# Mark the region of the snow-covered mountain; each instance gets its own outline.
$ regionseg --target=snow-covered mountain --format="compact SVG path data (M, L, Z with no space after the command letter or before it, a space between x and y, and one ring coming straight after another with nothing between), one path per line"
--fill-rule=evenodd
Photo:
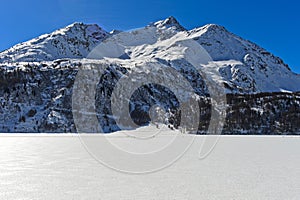
M186 78L199 97L199 105L201 105L201 121L199 127L205 133L211 113L211 108L208 88L203 78L193 66L185 58L190 57L197 62L197 58L182 45L184 41L191 41L202 46L210 58L209 62L200 64L203 69L215 70L217 72L215 80L224 85L228 100L228 110L225 127L225 133L298 133L300 129L299 119L300 115L300 76L292 72L288 66L279 58L255 44L231 33L221 26L212 24L190 30L183 28L173 16L166 19L152 23L144 28L128 32L114 31L108 33L98 26L75 23L66 27L15 46L0 53L0 132L75 132L76 128L72 114L72 89L79 67L93 63L99 65L105 65L107 69L97 85L96 105L97 117L102 128L107 132L119 130L111 111L111 95L119 79L128 76L137 68L150 61L154 63L162 63L169 66ZM137 90L130 101L130 115L137 124L143 125L149 121L149 111L151 106L159 102L165 109L169 109L173 117L169 121L176 127L180 126L177 121L179 115L176 110L179 104L177 98L167 89L154 84L150 84ZM167 78L176 82L176 78L169 74L165 74ZM160 76L161 71L156 70L154 75Z
M7 50L0 53L0 62L32 62L49 61L61 58L82 58L86 57L91 50L109 34L97 25L93 24L89 25L81 23L73 23L73 24L49 34L45 34L31 40L18 44Z
M185 30L173 16L168 18L151 24L144 29L137 30L133 39L131 33L126 40L131 40L135 42L130 45L131 57L133 59L149 57L159 57L167 45L171 45L166 41L177 34L180 40L189 39L193 39L199 43L209 54L214 62L210 64L217 68L221 75L220 79L224 82L229 92L243 92L247 93L263 92L300 91L300 76L292 72L288 66L278 57L255 44L231 33L221 26L213 24L209 24L202 27L191 30ZM81 23L75 23L66 27L23 43L17 45L7 50L0 53L0 62L3 63L51 61L58 59L63 59L86 58L91 51L104 39L113 35L117 32L108 33L97 25L88 25ZM141 48L146 44L152 48ZM152 29L149 27L155 27L158 29Z
M255 44L229 32L224 27L217 25L211 24L200 28L189 31L190 34L199 34L197 40L207 51L215 62L214 62L218 67L224 81L229 89L239 89L240 92L263 92L286 91L299 91L300 83L299 75L297 75L291 71L287 64L284 63L283 60Z

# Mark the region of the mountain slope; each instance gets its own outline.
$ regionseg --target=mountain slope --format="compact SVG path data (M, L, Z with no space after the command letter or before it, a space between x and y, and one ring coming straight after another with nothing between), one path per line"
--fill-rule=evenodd
M0 62L32 62L36 62L53 60L63 58L82 58L86 57L91 50L101 41L109 34L101 28L95 24L91 25L87 25L82 23L75 23L66 27L53 32L49 34L45 34L36 38L20 44L16 45L9 49L0 53Z
M216 80L222 84L226 90L228 103L226 123L224 133L262 134L299 133L300 129L299 119L300 115L299 93L300 89L300 76L292 72L282 60L253 43L243 39L231 33L221 26L211 24L191 30L185 30L175 18L171 17L151 24L144 28L127 32L116 31L108 33L96 25L88 25L77 23L13 47L0 54L0 132L76 132L72 111L72 95L74 82L79 69L90 64L101 65L107 68L102 77L88 77L87 84L95 78L101 79L97 85L96 102L95 108L100 125L105 132L120 130L111 111L111 97L115 87L121 77L130 77L134 70L143 71L143 67L150 61L154 64L163 64L169 66L186 79L197 95L197 100L201 108L200 123L201 133L206 133L212 110L210 94L205 81L201 74L186 60L186 56L194 56L182 45L184 41L192 41L201 45L208 53L211 58L208 63L201 64L202 69L217 70ZM180 115L178 111L179 102L176 96L169 89L153 84L148 84L138 89L129 101L130 115L138 125L146 125L150 120L149 112L152 106L158 104L168 111L168 122L178 128ZM165 75L164 79L173 81L175 86L182 81L172 74L163 73L159 70L145 71L145 77ZM185 94L185 88L178 87L179 94ZM84 99L84 94L77 96ZM120 100L125 96L119 95ZM193 121L193 117L188 120Z
M243 39L227 31L224 27L212 24L190 31L189 34L194 34L201 33L196 39L207 51L220 69L219 69L224 81L230 90L233 88L238 88L242 92L258 92L291 91L299 91L300 78L294 73L290 69L280 58L275 56L271 53L251 42Z

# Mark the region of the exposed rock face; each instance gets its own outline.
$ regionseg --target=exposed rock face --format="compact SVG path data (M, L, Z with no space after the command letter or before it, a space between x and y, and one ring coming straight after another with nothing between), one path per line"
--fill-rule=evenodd
M95 107L99 124L105 132L111 132L119 130L111 110L111 95L120 78L129 75L139 62L150 58L155 62L164 64L174 69L189 82L197 96L197 100L200 108L200 116L198 133L203 134L207 133L212 111L211 98L205 81L196 69L180 57L175 57L170 54L164 54L169 44L168 40L173 37L184 39L191 39L200 44L209 54L213 61L202 67L214 68L219 72L218 81L223 84L227 95L226 119L223 131L224 134L300 134L300 77L291 71L282 60L256 45L229 32L223 27L216 25L208 25L189 31L184 29L174 17L169 18L152 24L134 34L138 41L134 41L130 49L126 47L121 57L105 60L106 71L99 79L95 97L96 103ZM79 69L88 63L96 63L99 61L81 58L87 57L91 50L107 38L119 33L108 33L96 25L87 25L80 23L75 23L65 28L18 45L0 53L0 132L76 132L72 110L72 95L74 82ZM158 104L166 110L168 115L166 123L175 128L180 127L181 114L179 110L180 104L176 96L165 86L154 84L146 84L135 91L128 103L131 118L137 125L146 125L151 119L150 112L151 106ZM156 28L153 33L151 26ZM138 43L148 43L143 46Z

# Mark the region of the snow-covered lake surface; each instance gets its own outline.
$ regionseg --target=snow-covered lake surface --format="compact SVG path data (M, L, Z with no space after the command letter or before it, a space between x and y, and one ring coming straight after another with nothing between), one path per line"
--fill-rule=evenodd
M0 135L0 199L31 199L103 199L107 200L124 199L132 200L139 199L147 200L152 199L174 200L195 199L273 199L296 199L300 199L300 137L292 136L222 136L210 155L201 161L198 157L199 148L205 136L197 136L191 147L179 160L169 167L154 173L135 175L117 172L100 164L84 148L78 135L23 135L19 134L9 135ZM111 141L122 141L123 147L130 146L132 138L116 134L110 137ZM157 136L157 141L164 137ZM100 138L105 136L96 136Z

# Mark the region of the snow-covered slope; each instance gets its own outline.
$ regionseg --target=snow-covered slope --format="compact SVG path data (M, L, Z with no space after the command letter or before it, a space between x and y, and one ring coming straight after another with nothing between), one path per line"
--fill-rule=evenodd
M224 81L230 90L237 89L241 92L261 92L288 91L300 91L300 80L299 76L292 72L288 66L283 60L255 44L231 33L221 26L213 24L209 24L209 25L189 31L190 35L198 34L200 35L196 39L207 51L215 62L214 62L218 67Z
M86 57L91 50L101 41L109 34L101 28L97 24L88 25L81 23L75 23L66 27L53 32L49 34L45 34L33 39L23 43L18 44L7 50L0 53L0 62L17 62L26 61L30 62L35 61L44 61L53 60L61 58L82 58Z

